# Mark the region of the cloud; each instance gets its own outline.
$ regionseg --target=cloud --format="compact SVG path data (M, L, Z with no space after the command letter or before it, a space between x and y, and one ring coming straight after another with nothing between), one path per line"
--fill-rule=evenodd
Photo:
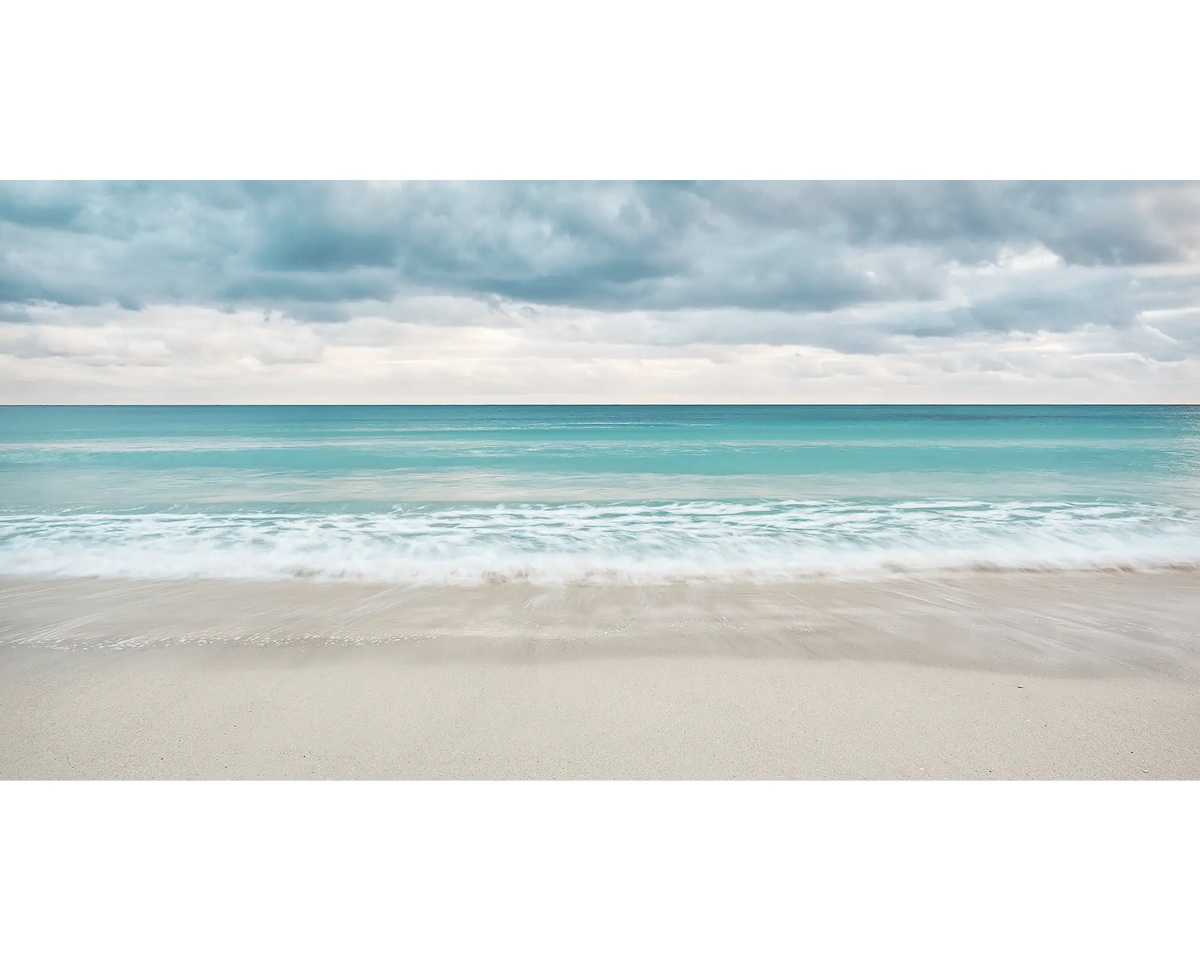
M275 313L170 306L121 311L104 308L32 307L32 323L0 325L0 402L692 402L1025 401L1186 401L1200 378L1200 345L1161 332L1169 317L1121 328L1101 325L1038 333L980 330L945 337L917 336L899 322L891 333L879 318L775 338L719 336L719 332L762 320L760 313L606 313L581 310L512 316L507 323L487 323L489 307L467 299L432 298L424 308L454 322L430 323L366 315L334 324L305 322ZM668 337L662 328L674 324L681 328Z
M1111 384L1113 375L1177 386L1200 350L1200 186L1187 183L134 183L0 184L0 355L14 384L4 396L11 401L48 376L115 390L106 370L159 391L237 382L371 383L393 399L453 389L529 392L534 385L603 394L652 375L687 392L699 385L773 396L827 382L902 385L924 376L946 384L1076 381Z
M542 184L155 184L6 185L0 192L0 221L5 222L0 297L8 301L77 304L171 302L226 306L285 304L291 309L340 302L386 301L417 292L502 298L546 305L620 309L742 308L824 310L864 303L935 299L945 289L950 262L991 263L1007 248L1040 245L1070 264L1119 266L1192 262L1200 249L1200 193L1191 184Z

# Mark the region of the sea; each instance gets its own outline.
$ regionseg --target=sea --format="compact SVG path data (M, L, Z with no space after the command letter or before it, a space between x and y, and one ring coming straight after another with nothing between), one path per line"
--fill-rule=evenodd
M908 576L961 571L1200 570L1200 406L741 406L488 406L0 406L0 575L36 578L331 580L410 584L653 584Z

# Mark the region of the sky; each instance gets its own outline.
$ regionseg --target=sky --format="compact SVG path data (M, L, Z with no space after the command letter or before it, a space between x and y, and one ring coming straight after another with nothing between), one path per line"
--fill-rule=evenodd
M0 182L0 403L974 402L1200 402L1200 183L738 182L40 183Z

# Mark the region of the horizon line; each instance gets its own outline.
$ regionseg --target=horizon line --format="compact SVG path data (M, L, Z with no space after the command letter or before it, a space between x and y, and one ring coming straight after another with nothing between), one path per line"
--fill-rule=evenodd
M926 402L867 401L845 402L742 402L717 401L703 402L690 401L662 402L590 402L538 401L490 402L330 403L261 402L234 403L205 403L201 402L161 403L142 402L126 403L27 403L0 401L0 407L52 408L89 407L192 407L203 408L286 407L309 408L338 407L614 407L965 407L1142 407L1200 406L1200 400L1190 401L1128 401L1016 402L984 401L962 402L948 401Z

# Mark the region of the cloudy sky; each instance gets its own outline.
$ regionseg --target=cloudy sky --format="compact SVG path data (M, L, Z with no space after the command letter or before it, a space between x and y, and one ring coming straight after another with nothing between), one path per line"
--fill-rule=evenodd
M1200 184L1134 183L41 183L0 183L0 402L915 402L1200 402Z

